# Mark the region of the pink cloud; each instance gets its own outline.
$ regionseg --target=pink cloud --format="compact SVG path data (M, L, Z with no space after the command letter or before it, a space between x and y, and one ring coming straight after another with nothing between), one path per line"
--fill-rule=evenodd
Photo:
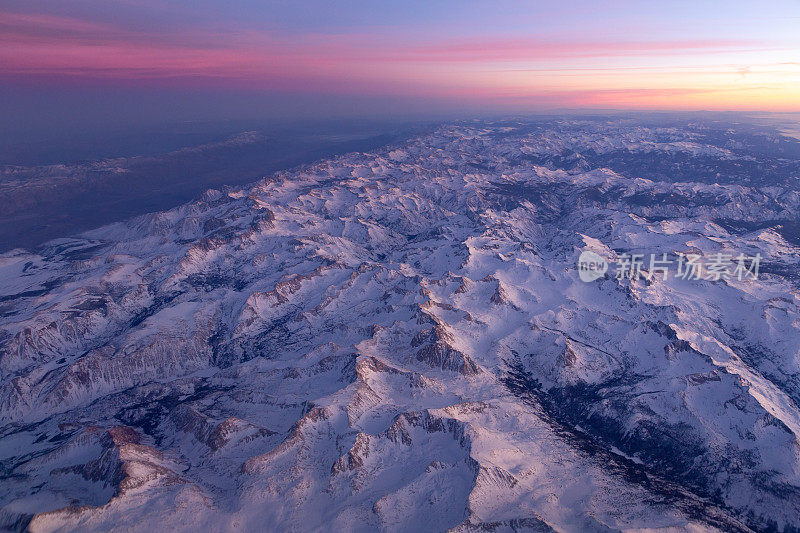
M708 40L634 42L552 41L529 39L475 40L467 42L438 43L420 47L387 44L375 36L345 36L303 35L280 38L268 33L193 31L175 31L169 35L134 32L107 25L56 16L0 13L0 68L7 72L45 73L64 68L75 70L85 69L87 75L112 69L118 73L130 68L132 76L140 69L156 72L167 69L216 71L223 76L237 70L244 75L252 75L255 71L277 67L297 69L372 64L443 62L447 63L604 57L650 54L727 51L756 47L757 43L742 41Z
M472 101L487 100L514 102L534 99L547 105L597 105L627 99L633 103L693 97L709 89L695 88L661 89L635 88L622 90L597 88L592 78L600 71L616 73L662 67L667 74L678 67L653 65L646 67L603 63L600 59L639 56L666 56L707 55L745 50L766 50L767 43L732 40L622 41L549 41L538 39L488 39L408 45L369 35L276 34L268 32L199 29L149 33L70 18L41 15L25 15L0 12L0 77L6 80L47 83L57 82L139 84L186 87L217 87L319 92L400 95L450 96ZM568 71L577 82L567 90L546 90L515 78L513 82L498 75L511 72L530 73L531 80L543 79L552 70ZM528 62L532 68L504 69L503 62ZM496 68L487 70L487 63L495 63ZM646 77L635 81L647 85ZM547 60L559 60L556 67Z
M331 51L288 46L265 35L225 34L177 32L167 37L143 34L67 18L33 15L0 14L0 72L5 76L38 76L50 78L61 76L108 79L145 79L190 77L239 79L250 78L288 77L320 72L342 63Z

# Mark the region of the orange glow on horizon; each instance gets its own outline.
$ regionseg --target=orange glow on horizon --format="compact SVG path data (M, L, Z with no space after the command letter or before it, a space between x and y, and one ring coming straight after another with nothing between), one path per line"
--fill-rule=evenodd
M0 13L0 79L18 83L105 83L239 88L353 94L458 98L468 102L501 108L554 107L597 107L800 111L800 66L796 49L786 44L750 40L706 39L643 40L511 38L460 40L445 40L420 44L399 43L369 34L326 36L308 34L287 36L266 32L204 32L184 30L168 36L157 36L66 17Z

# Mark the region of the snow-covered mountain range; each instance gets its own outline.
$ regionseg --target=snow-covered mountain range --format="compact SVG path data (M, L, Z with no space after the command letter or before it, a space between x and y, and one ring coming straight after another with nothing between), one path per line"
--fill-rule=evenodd
M32 252L16 250L0 255L0 527L37 531L71 530L366 531L477 531L790 530L800 526L800 232L800 143L751 126L697 123L660 125L616 119L457 123L384 150L352 154L271 176L245 189L208 192L194 203L52 242ZM586 249L614 263L624 254L761 255L758 279L617 279L612 272L590 284L579 280L576 262Z

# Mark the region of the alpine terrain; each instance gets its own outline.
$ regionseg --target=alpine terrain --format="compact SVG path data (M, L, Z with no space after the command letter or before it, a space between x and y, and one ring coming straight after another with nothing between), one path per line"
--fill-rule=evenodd
M390 147L346 155L271 175L246 188L208 191L193 203L50 242L32 251L16 249L0 255L0 528L36 531L498 531L795 531L800 519L800 143L764 126L747 123L587 117L453 123ZM606 274L589 283L579 278L578 257L588 250L608 263ZM687 256L704 261L732 257L730 271L699 270L694 277L677 275ZM643 256L641 271L629 276L621 266L636 253ZM671 258L670 272L655 271L650 255ZM733 271L740 254L748 258L745 275Z

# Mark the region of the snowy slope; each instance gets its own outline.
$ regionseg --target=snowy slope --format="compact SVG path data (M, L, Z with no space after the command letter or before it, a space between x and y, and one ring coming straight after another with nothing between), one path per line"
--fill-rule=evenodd
M195 203L53 242L34 253L16 250L0 256L0 522L9 529L86 531L125 526L134 530L463 531L597 531L654 528L737 531L800 526L800 296L796 271L800 253L789 224L800 212L795 174L769 184L708 177L707 169L754 158L688 129L576 122L551 125L472 123L451 125L392 149L354 154L276 175L243 190L208 192ZM589 284L579 281L575 263L586 248L615 262L625 253L760 253L764 259L758 280L616 280L612 274ZM596 166L590 158L621 150L627 159L681 156L681 173L696 169L698 180L652 178Z

